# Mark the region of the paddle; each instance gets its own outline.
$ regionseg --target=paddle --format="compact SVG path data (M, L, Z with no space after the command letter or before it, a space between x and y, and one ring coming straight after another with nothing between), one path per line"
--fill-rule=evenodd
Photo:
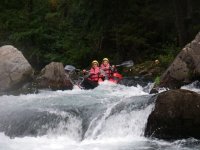
M79 71L80 73L81 69L78 69L76 68L72 65L66 65L64 69L64 70L69 72L69 74L73 74L75 71ZM82 78L87 78L88 76L89 75L84 75L84 77ZM85 72L88 73L90 72L86 70Z
M74 66L70 65L66 65L64 69L66 71L72 72L75 71L80 71L80 69L76 69Z
M79 78L74 80L71 75L78 73L75 71L82 71L80 69L76 69L73 65L66 65L64 69L64 70L69 72L69 79L72 84L73 85L77 85L81 90L82 88L80 84L84 81L84 78L83 77L79 77Z
M126 61L118 65L115 66L118 67L123 66L126 67L132 67L134 64L135 63L131 60L127 61Z

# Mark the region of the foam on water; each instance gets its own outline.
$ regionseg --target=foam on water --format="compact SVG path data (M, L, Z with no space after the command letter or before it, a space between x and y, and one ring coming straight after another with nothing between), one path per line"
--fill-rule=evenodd
M31 137L19 138L11 139L1 133L0 134L0 149L3 150L158 150L156 149L163 150L199 150L200 146L194 143L198 141L194 139L183 140L179 140L174 142L168 142L160 140L153 140L142 137L138 138L107 138L99 140L100 139L94 140L85 140L81 142L74 141L70 139L66 136L53 137L45 136L35 138ZM190 144L192 145L188 145L188 143Z
M157 140L148 139L144 137L144 130L147 119L154 106L153 102L149 101L151 95L143 91L145 90L140 86L125 87L127 86L113 84L108 82L105 82L93 90L82 90L78 88L68 91L52 91L44 90L37 94L32 94L16 96L7 96L5 95L0 97L0 128L1 126L1 120L4 116L18 113L22 116L20 123L23 125L23 114L20 114L24 110L36 112L37 117L45 117L40 114L40 112L48 112L49 115L54 115L59 118L55 127L50 127L49 124L42 124L38 130L39 135L35 137L30 135L26 136L11 138L4 134L3 129L0 135L0 150L117 150L150 149L183 149L183 146L178 143L173 143ZM40 134L40 132L44 133L46 130L45 134Z
M131 143L131 142L135 141L135 148L138 140L138 147L140 144L140 142L145 141L143 142L148 141L144 138L138 139L125 139L127 138L121 139L115 138L111 139L97 140L85 140L81 142L77 142L70 139L67 136L51 137L46 136L40 137L35 138L31 137L20 138L10 139L2 134L0 134L0 140L1 138L0 145L0 149L4 150L67 150L65 149L74 150L102 150L117 149L121 147L125 147L132 144Z
M198 81L196 81L188 85L182 86L181 89L184 89L192 91L199 93L200 93L200 82Z

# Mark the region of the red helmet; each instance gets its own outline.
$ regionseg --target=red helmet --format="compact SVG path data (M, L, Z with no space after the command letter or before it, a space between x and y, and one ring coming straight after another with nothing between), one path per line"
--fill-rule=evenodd
M122 79L122 75L118 73L113 73L113 77L115 77L119 79Z

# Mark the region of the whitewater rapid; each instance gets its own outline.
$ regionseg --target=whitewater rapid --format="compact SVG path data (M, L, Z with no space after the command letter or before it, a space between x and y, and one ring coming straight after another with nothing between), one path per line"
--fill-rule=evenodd
M123 150L144 149L148 150L157 149L190 149L191 147L186 145L187 143L195 143L196 139L182 140L172 142L168 142L160 140L147 138L144 137L144 131L147 119L154 107L154 98L146 92L146 87L137 86L127 87L122 85L118 85L105 82L93 90L82 90L76 87L72 90L68 91L48 91L44 90L37 94L32 94L16 96L9 96L5 95L0 97L0 150ZM196 147L192 144L192 149L198 149L198 143Z

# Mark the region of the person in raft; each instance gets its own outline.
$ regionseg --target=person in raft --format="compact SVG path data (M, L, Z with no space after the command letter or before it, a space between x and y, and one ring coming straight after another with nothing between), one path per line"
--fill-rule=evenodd
M100 68L99 69L99 64L97 60L93 60L95 61L92 61L92 66L89 72L88 77L89 75L88 79L94 82L101 82L102 80L101 75L100 77L101 73ZM86 70L83 70L83 73L86 73Z
M104 58L102 61L102 63L100 67L100 71L101 70L105 73L101 73L104 74L104 78L105 80L109 80L112 76L113 72L116 72L116 68L113 64L113 66L110 65L109 60L108 58Z

